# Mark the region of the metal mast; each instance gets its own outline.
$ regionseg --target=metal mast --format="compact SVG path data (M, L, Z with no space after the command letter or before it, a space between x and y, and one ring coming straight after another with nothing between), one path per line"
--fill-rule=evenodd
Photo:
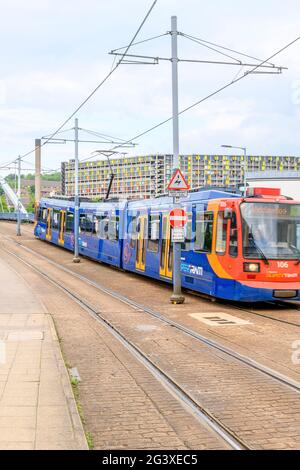
M74 129L75 133L75 178L74 185L75 183L75 188L74 195L75 193L74 202L74 252L73 263L80 263L79 252L79 163L78 140L78 120L76 117L75 121L75 125Z
M17 195L18 199L17 216L17 236L21 236L21 208L20 204L21 192L21 156L19 156L18 159L18 190Z
M173 172L180 168L179 157L179 123L178 86L178 44L177 17L172 15L171 20L171 32L172 54L172 104L173 126ZM181 290L181 243L177 242L173 242L173 293L170 300L175 304L182 304L185 300ZM174 206L180 206L178 197L174 196Z

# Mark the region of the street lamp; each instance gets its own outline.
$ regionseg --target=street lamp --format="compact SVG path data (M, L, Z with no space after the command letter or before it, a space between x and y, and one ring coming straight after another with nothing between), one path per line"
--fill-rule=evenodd
M246 174L247 168L247 148L245 147L236 146L228 145L221 145L222 148L226 148L243 150L244 154L244 196L246 196L247 188Z

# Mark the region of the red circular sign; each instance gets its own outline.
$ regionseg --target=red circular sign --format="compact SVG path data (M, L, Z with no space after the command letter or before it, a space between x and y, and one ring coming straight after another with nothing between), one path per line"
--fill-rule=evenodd
M170 224L173 228L176 227L184 227L187 221L187 217L186 213L183 209L177 208L174 209L170 211Z

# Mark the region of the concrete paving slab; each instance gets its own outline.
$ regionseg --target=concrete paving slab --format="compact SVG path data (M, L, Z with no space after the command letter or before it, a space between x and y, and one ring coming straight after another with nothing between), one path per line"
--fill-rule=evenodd
M64 363L54 325L50 314L32 292L24 280L4 261L0 259L0 341L2 354L0 358L0 450L11 449L19 450L42 449L73 449L88 450L87 444L70 383L69 376Z
M28 287L22 278L17 275L4 261L0 259L0 314L4 313L19 314L25 315L23 314L46 313L45 309L37 299L29 291Z

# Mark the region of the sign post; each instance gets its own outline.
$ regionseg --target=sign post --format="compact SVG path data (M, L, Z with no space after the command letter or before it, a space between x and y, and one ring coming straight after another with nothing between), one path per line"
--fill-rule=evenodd
M181 290L181 243L183 243L185 239L184 227L187 221L187 216L184 210L179 206L180 199L179 195L189 190L189 186L179 168L177 168L174 173L168 186L168 189L173 197L174 207L170 212L170 225L172 228L173 258L173 293L170 300L172 304L182 304L185 300Z
M180 191L189 189L187 184L180 170L179 155L179 114L178 91L178 40L177 17L172 15L171 22L171 35L172 57L171 61L172 65L172 104L173 138L173 176L168 187L169 191L174 191L175 196L174 199L174 206L180 208L178 194ZM176 304L182 304L185 300L181 290L181 243L174 240L173 245L173 293L170 299L171 303Z
M173 230L172 231L172 242L175 243L183 243L185 240L185 232L184 228L187 221L187 217L185 212L184 210L179 208L176 208L170 211L170 224Z

